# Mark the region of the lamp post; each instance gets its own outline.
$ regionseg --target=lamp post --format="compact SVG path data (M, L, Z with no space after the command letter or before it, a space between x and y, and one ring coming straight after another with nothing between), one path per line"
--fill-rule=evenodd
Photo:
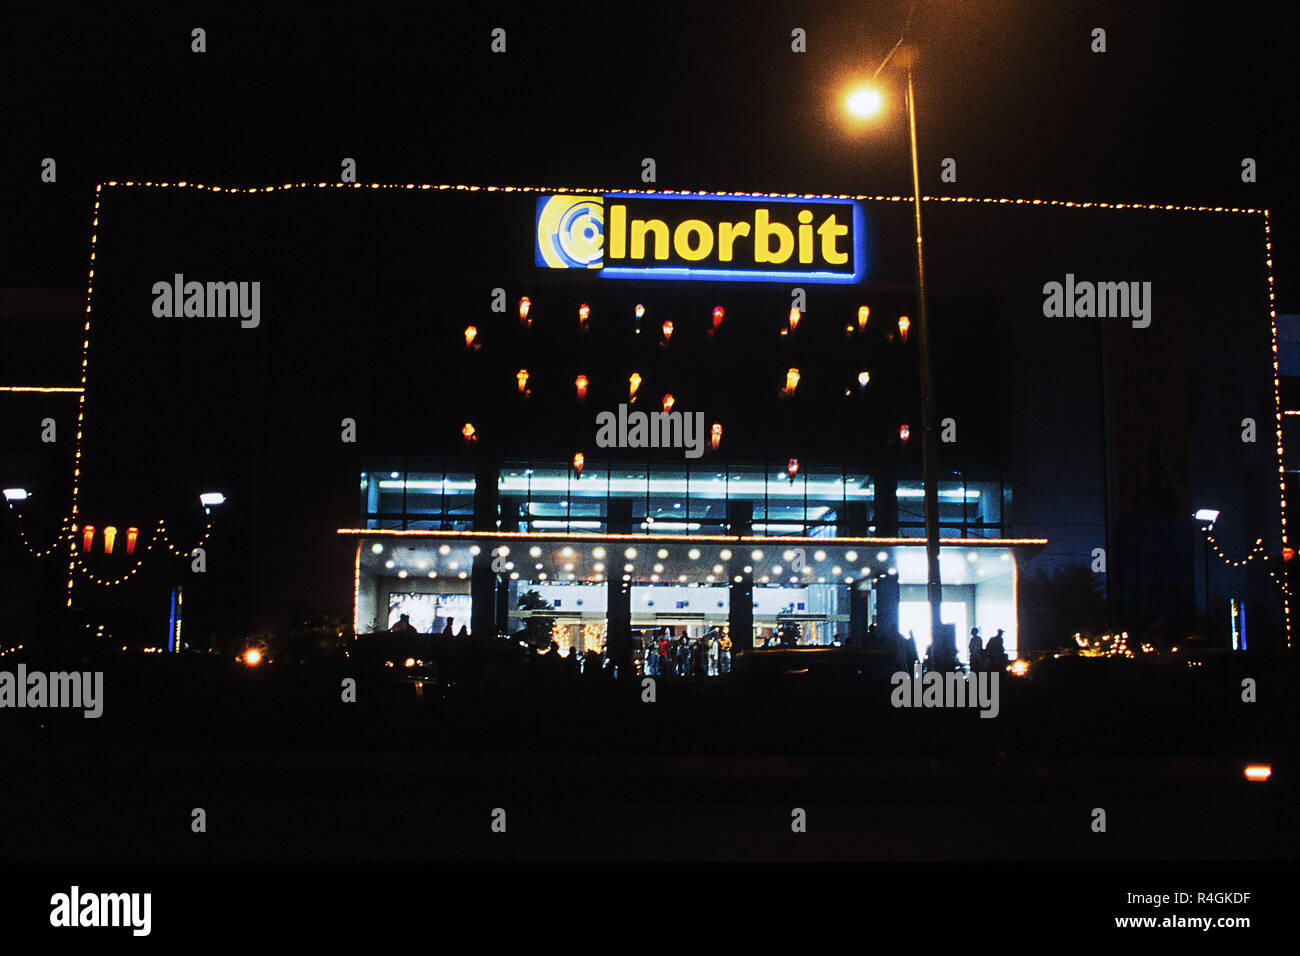
M1209 546L1209 534L1220 513L1217 509L1200 509L1193 514L1194 519L1201 523L1203 540L1204 582L1204 608L1206 636L1206 641L1210 639L1211 620L1210 615L1210 567L1208 550Z
M938 639L942 625L941 615L942 587L940 571L939 522L937 484L937 437L935 425L934 390L923 249L923 236L915 110L913 67L914 58L909 50L907 57L907 109L913 191L917 301L917 325L922 401L922 438L924 509L927 561L927 595L930 608L932 642ZM866 88L851 93L848 102L849 110L860 116L869 116L880 109L882 97L875 89ZM873 74L873 81L903 43L907 29L905 25L904 34Z

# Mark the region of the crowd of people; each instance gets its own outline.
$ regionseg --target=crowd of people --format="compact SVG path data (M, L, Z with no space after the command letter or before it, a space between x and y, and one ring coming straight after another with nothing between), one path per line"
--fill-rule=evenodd
M731 669L732 643L727 633L719 628L712 628L701 637L693 639L686 635L674 636L668 628L660 628L640 636L633 651L638 674L646 676L711 677L729 673Z

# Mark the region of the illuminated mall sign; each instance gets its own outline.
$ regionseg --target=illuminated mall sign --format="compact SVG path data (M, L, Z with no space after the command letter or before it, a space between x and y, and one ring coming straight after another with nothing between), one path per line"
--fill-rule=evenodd
M706 194L679 197L609 192L603 195L551 195L540 197L537 204L535 262L541 268L599 270L604 277L679 280L782 281L855 283L865 276L865 227L861 207L852 199L824 199L731 197Z

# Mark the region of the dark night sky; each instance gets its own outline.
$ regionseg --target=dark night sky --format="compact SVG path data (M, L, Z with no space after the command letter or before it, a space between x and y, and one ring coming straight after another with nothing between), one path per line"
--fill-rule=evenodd
M341 157L356 157L361 180L599 186L637 186L641 157L657 159L660 187L893 193L909 191L901 106L871 133L848 137L830 119L844 80L873 67L898 37L906 2L656 3L641 12L566 4L562 12L519 4L481 5L460 13L377 13L363 6L342 17L274 15L238 18L198 10L147 17L103 12L9 20L5 32L6 146L1 157L0 286L78 286L85 272L89 196L98 179L125 178L252 184L336 178ZM1178 3L922 0L913 32L922 46L918 100L923 182L933 193L1272 206L1279 252L1281 311L1300 311L1290 263L1300 254L1294 221L1297 90L1285 26L1267 14L1207 16ZM489 53L489 31L498 24L509 30L507 55ZM958 183L939 183L938 162L948 155L958 160ZM59 162L58 184L39 182L39 161L49 155ZM208 53L190 53L189 30L199 24L208 30ZM1259 183L1240 183L1240 160L1258 159ZM1090 53L1090 30L1107 28L1108 53ZM808 53L790 52L790 30L807 30Z

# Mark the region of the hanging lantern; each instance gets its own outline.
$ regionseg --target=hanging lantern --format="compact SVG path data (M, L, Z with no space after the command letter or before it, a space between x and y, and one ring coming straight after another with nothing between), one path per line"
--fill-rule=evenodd
M521 394L526 392L529 375L528 371L525 369L521 369L517 372L516 377L518 386L518 390Z
M858 313L858 325L859 329L865 329L868 322L870 311L869 307L864 305L859 308Z
M477 335L477 328L470 324L464 331L465 344L467 348L472 348L474 340Z
M898 327L904 344L906 344L908 331L910 327L910 321L907 315L899 317Z
M586 374L579 374L575 380L575 386L578 400L585 399L587 392L589 382Z
M674 324L670 319L663 322L661 327L664 338L665 344L669 342L673 333L674 328Z
M787 465L787 470L788 476L792 479L797 473L799 469L799 462L797 458L789 458Z
M126 532L126 552L129 556L134 553L136 543L138 539L139 531L137 527L129 527Z
M662 403L664 413L669 413L674 405L675 403L675 397L670 393L664 395Z
M789 314L789 328L790 332L794 332L797 328L801 317L801 311L796 307L792 307Z
M525 296L521 298L519 305L519 315L522 323L531 325L531 321L529 318L529 314L531 306L531 301L529 297Z
M857 375L857 380L860 387L864 387L870 382L870 376L868 371L862 371Z
M716 329L720 326L725 315L725 310L720 306L716 306L712 311L712 318L713 328Z
M115 526L107 526L104 530L104 553L111 554L114 546L117 530Z
M910 429L908 425L904 424L899 427L899 436L901 441L906 444L910 436Z
M475 441L476 436L476 430L473 424L469 422L466 422L461 430L464 438L467 443Z
M791 368L787 370L786 379L786 383L785 390L786 394L793 394L796 389L800 379L800 374L798 368Z
M585 459L583 453L579 452L574 455L573 462L573 467L578 477L580 478L583 470Z
M720 444L722 433L722 427L720 423L715 423L711 426L710 441L711 450L717 450Z
M579 306L579 316L580 324L585 330L590 314L590 308L588 304L584 303Z
M629 399L633 401L643 378L637 373L633 372L629 378Z
M89 553L92 547L95 530L95 526L87 524L83 526L83 553Z
M1295 554L1294 549L1288 546L1283 548L1281 553L1284 562L1289 562L1294 558Z

